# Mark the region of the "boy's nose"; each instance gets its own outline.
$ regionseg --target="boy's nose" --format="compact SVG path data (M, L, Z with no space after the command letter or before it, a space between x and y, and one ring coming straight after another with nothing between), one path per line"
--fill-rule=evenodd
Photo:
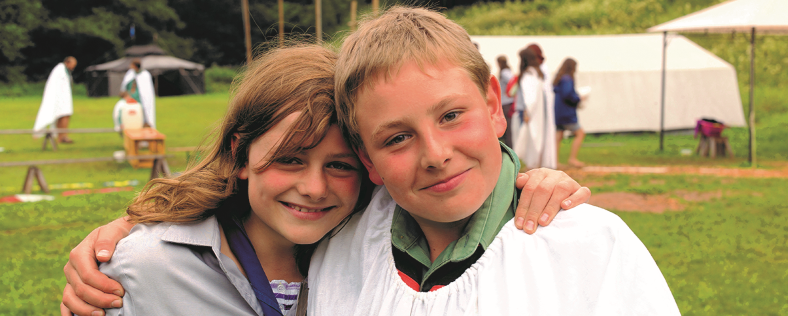
M311 168L307 170L296 187L299 193L304 196L308 196L312 201L319 201L326 197L328 192L327 181L325 173L321 168Z
M421 161L422 168L429 169L440 169L446 166L451 158L453 152L451 147L444 138L440 137L440 135L433 134L423 138L422 146L423 146Z

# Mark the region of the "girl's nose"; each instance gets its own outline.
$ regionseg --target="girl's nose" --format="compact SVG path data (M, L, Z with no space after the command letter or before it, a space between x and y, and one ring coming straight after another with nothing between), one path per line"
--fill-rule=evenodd
M297 186L298 191L302 196L307 196L314 201L319 201L323 199L327 196L328 191L326 175L322 168L311 168L307 170Z

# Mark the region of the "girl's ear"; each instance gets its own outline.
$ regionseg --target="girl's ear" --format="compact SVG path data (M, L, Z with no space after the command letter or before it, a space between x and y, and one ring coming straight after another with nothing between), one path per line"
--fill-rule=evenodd
M381 177L372 163L371 160L365 150L356 148L354 150L358 156L360 160L367 170L368 171L370 180L377 185L383 185L382 177Z
M231 149L233 158L237 159L237 153L238 143L240 139L240 137L239 133L234 133L231 140ZM246 166L242 168L241 169L238 175L238 178L243 180L247 180L249 175L248 173L248 169Z

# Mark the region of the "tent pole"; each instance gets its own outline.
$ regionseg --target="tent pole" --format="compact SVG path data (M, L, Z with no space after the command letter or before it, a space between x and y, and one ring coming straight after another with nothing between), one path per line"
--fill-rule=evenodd
M322 41L322 4L321 0L315 0L315 14L317 42L317 43L321 43Z
M279 29L279 43L280 47L284 45L284 17L283 0L278 0L278 11L279 19L278 23Z
M251 65L252 61L251 42L250 30L249 11L249 7L248 0L242 0L242 7L243 21L245 33L245 41L246 51L247 65Z
M663 43L662 62L661 99L660 125L660 136L659 151L662 152L664 151L664 127L665 105L666 65L666 58L667 36L667 31L663 31Z
M755 26L751 30L751 43L750 77L749 100L749 119L748 117L750 134L749 143L749 161L752 167L756 167L756 150L755 125L754 96L754 82L755 70L754 66L755 52Z

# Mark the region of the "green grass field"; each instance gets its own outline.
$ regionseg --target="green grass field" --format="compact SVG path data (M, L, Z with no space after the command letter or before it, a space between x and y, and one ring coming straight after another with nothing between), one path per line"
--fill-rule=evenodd
M622 192L675 195L677 190L700 192L723 192L721 197L705 201L679 201L687 207L684 211L649 214L614 211L624 219L648 247L664 274L683 313L687 315L788 315L788 291L784 285L788 279L788 217L785 212L788 207L785 179L732 179L683 175L607 175L585 177L580 181L604 184L593 188L595 193ZM123 192L63 197L60 190L54 190L55 200L35 203L0 204L0 246L2 251L0 291L6 299L0 301L0 315L23 315L56 314L65 279L62 270L70 249L95 227L119 216L136 192ZM665 153L657 153L658 138L655 134L589 136L580 157L589 163L607 165L694 165L736 167L745 163L746 129L729 130L738 158L711 160L678 155L681 148L694 148L695 142L690 135L667 135ZM167 140L168 148L196 146L222 115L229 97L226 93L199 96L158 98L158 123ZM104 157L123 147L117 134L73 134L74 145L62 145L58 152L40 151L40 142L27 135L2 136L0 161L14 161L79 157ZM138 179L142 183L148 179L149 169L135 170L122 162L46 166L42 168L50 184L82 182L91 183L97 188L105 181ZM76 96L72 127L111 127L110 113L115 98L93 99ZM40 100L37 96L0 100L0 129L31 128ZM3 195L18 193L26 168L0 168L0 187L7 191ZM764 150L765 164L785 162L785 150ZM184 169L187 153L180 153L168 160L175 171ZM763 125L780 125L775 120L786 121L779 102L778 115L762 116ZM780 147L779 140L764 139L759 148ZM565 139L561 155L566 159L569 141ZM759 135L769 135L770 131L759 126Z

